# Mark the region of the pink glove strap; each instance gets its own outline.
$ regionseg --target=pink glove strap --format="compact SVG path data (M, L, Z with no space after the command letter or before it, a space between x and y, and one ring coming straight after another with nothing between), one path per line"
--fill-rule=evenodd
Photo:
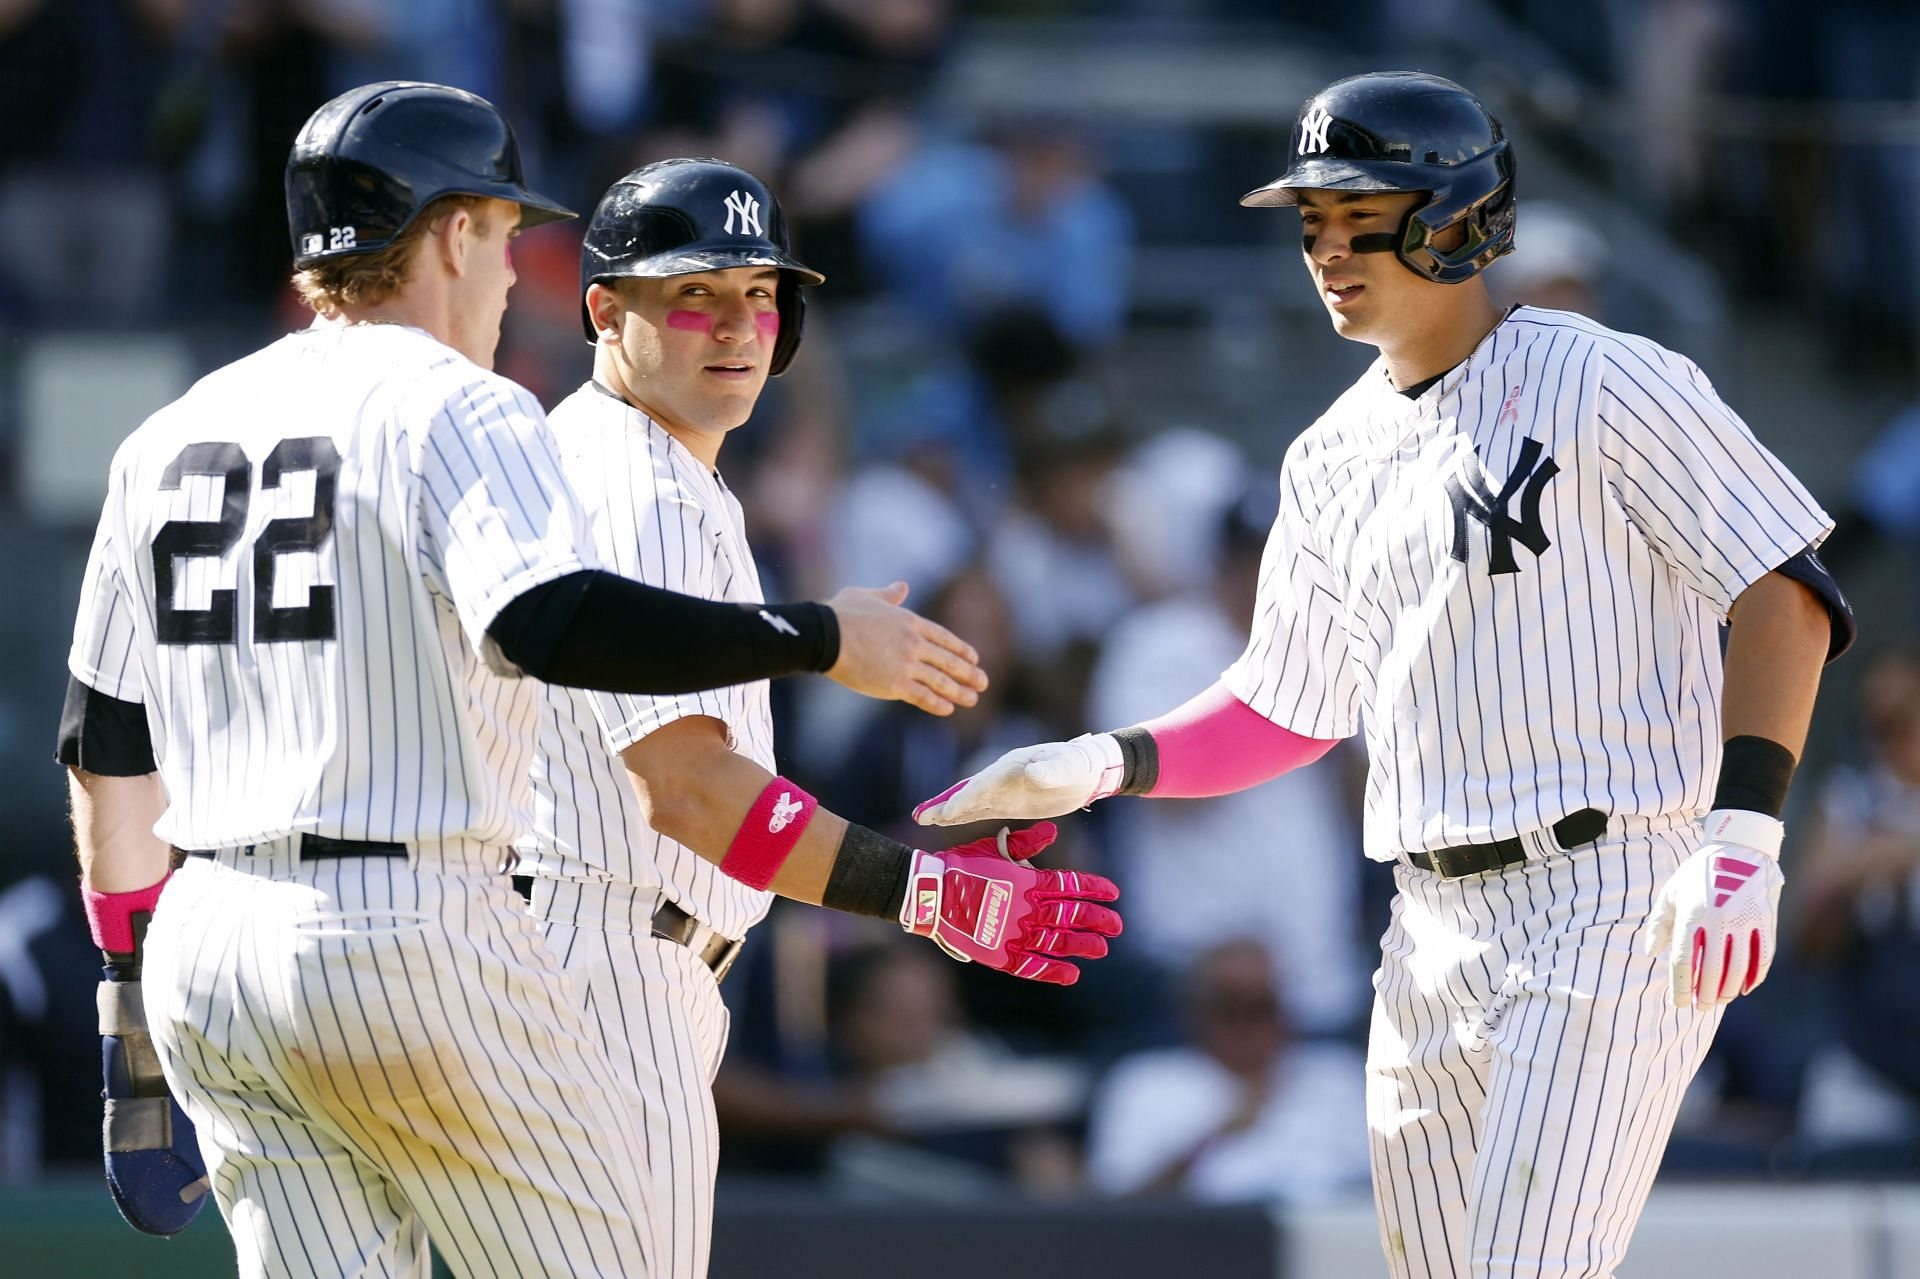
M152 913L171 872L150 887L127 892L102 893L82 883L83 902L92 938L101 950L115 954L132 954L136 948L132 919L134 913Z
M794 849L818 805L814 797L783 777L775 777L761 792L738 829L719 867L723 873L753 888L766 890Z
M1152 736L1159 755L1159 778L1148 794L1157 797L1211 797L1240 791L1315 761L1331 750L1338 740L1308 738L1277 725L1234 696L1224 685L1218 682L1182 706L1142 725Z

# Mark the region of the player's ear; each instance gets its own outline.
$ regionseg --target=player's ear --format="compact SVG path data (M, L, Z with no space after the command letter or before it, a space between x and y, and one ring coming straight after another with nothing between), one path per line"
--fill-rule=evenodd
M432 220L422 238L421 252L437 259L449 275L456 277L463 275L478 232L472 214L468 209L456 206L445 210Z
M612 288L598 282L589 285L585 297L585 303L595 332L600 341L619 342L622 315L624 308L619 294Z

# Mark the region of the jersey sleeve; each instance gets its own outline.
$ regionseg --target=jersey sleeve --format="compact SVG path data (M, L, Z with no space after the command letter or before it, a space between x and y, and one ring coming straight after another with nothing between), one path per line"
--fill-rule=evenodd
M144 678L136 653L135 604L117 559L113 514L119 488L118 470L94 539L85 571L68 665L73 677L94 691L123 702L145 703Z
M717 549L713 517L688 494L665 479L650 492L636 493L631 509L616 501L595 516L594 535L604 559L623 575L651 585L702 598L721 599L726 571ZM586 692L609 748L616 753L679 719L704 715L728 722L727 689L682 694L644 695L591 691Z
M1222 676L1228 690L1267 719L1302 736L1324 739L1344 739L1359 731L1360 693L1349 658L1348 638L1334 574L1311 540L1296 454L1291 452L1282 474L1280 511L1263 553L1255 612L1248 645L1240 658Z
M1697 365L1666 352L1653 356L1624 347L1608 356L1598 399L1601 457L1613 492L1655 553L1724 617L1747 586L1795 554L1823 540L1833 522L1802 485L1752 434L1744 422L1721 400Z
M483 375L446 398L429 424L419 449L421 556L429 583L452 602L474 651L488 658L485 632L502 607L533 586L584 569L597 568L580 503L562 472L555 443L542 410L530 393L503 378Z

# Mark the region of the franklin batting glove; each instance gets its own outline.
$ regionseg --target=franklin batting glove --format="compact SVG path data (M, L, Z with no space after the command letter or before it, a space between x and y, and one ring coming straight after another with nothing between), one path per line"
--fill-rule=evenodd
M978 962L1020 978L1070 986L1079 979L1079 968L1068 960L1102 958L1122 928L1121 916L1103 904L1118 899L1118 887L1102 876L1072 871L1035 869L1023 863L1050 845L1058 834L1051 822L937 852L915 850L900 922L907 931L930 939L961 962Z

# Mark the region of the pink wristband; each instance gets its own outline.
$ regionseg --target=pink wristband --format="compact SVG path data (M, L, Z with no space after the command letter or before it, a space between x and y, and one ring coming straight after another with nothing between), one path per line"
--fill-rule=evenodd
M148 888L125 892L101 893L82 883L83 902L92 938L101 950L114 954L132 954L136 949L132 918L133 914L153 911L171 872Z
M817 806L816 799L783 777L777 777L763 789L743 821L719 866L723 873L751 887L766 890L799 841Z

